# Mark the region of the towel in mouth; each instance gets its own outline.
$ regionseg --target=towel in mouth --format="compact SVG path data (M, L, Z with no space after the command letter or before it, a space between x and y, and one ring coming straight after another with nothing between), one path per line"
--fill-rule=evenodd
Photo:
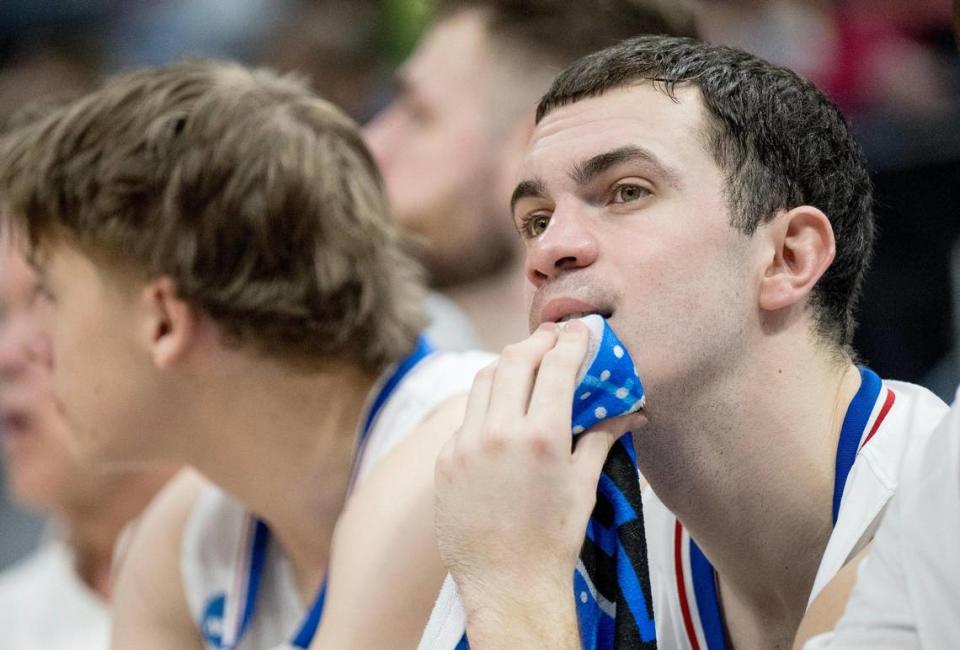
M645 403L644 389L631 357L605 319L597 314L578 319L587 326L590 336L587 353L577 376L578 387L574 396L572 412L572 431L575 436L603 420L641 410Z

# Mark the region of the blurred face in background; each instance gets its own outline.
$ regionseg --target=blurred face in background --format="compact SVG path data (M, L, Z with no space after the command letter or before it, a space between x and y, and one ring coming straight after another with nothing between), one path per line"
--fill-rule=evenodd
M506 208L509 190L501 179L505 170L502 140L506 130L496 120L495 75L491 73L493 50L482 15L473 9L456 13L436 23L399 73L396 99L368 124L364 134L383 174L394 218L404 229L420 237L424 247L419 256L437 285L456 284L496 270L514 253L516 235Z
M15 245L5 235L0 235L0 432L9 490L16 499L28 507L43 511L57 511L61 505L82 496L80 470L73 454L71 433L59 413L50 389L50 374L52 363L49 344L35 327L33 310L36 288L36 277Z

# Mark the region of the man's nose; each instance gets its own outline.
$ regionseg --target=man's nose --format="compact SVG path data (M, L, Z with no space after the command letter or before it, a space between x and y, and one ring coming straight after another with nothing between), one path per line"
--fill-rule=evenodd
M538 287L548 280L567 271L588 267L596 261L598 254L598 243L585 214L572 208L561 208L558 204L545 231L528 246L526 266L526 270L529 280Z

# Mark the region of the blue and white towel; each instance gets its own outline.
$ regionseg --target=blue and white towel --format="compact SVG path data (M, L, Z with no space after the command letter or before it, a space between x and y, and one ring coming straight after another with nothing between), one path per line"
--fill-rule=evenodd
M582 645L586 650L635 649L647 650L656 648L650 581L640 495L639 477L631 433L626 433L613 447L604 465L597 491L597 503L588 524L584 543L573 579L573 596L576 600ZM582 319L591 331L590 349L578 377L578 387L573 398L572 434L577 435L603 420L636 411L644 406L645 394L631 357L604 319L594 314ZM470 647L465 631L465 615L453 579L448 575L419 646L419 650L462 650Z

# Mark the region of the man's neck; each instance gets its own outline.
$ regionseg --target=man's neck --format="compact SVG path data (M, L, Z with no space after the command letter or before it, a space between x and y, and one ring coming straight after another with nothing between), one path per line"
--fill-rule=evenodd
M528 316L529 304L525 277L522 266L522 255L516 255L512 261L497 272L463 283L444 288L445 295L462 310L473 326L483 346L487 349L499 352L507 345L521 340L529 336Z
M779 344L764 350L712 385L700 385L694 395L657 394L651 401L650 426L634 437L642 473L661 500L681 521L717 570L726 615L736 608L774 621L799 622L831 529L831 506L837 440L847 406L859 387L859 374L850 362L841 362L819 347Z
M337 365L316 373L300 373L283 368L256 368L249 377L229 372L204 406L206 443L193 449L189 462L225 491L233 495L266 522L291 561L301 595L308 599L319 583L329 559L332 534L346 498L359 421L377 376L348 365Z

